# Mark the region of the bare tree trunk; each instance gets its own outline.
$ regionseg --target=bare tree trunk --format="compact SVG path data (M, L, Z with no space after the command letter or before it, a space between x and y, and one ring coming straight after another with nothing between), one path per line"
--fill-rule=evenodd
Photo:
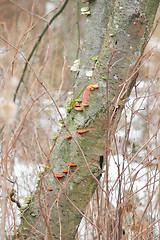
M28 208L22 213L22 222L19 228L19 233L20 239L65 239L69 240L74 238L85 209L91 198L98 184L101 174L101 169L99 165L99 156L110 150L105 151L106 145L106 112L108 107L110 119L110 127L108 130L109 139L116 128L123 107L135 83L138 73L142 54L154 20L157 9L159 4L159 0L146 0L138 1L128 0L116 1L100 0L96 0L90 2L90 7L91 15L88 17L83 47L81 55L81 62L80 69L75 88L75 98L79 95L79 100L82 99L85 87L92 83L98 83L100 88L89 92L89 107L85 108L82 112L78 112L74 109L69 113L65 121L66 128L62 129L58 137L48 164L50 165L50 171L44 173ZM53 174L63 174L63 170L67 169L67 163L71 162L77 164L77 168L71 168L68 175L59 180L53 177ZM81 129L87 128L89 131L81 135L76 132L76 128ZM91 71L93 65L94 67L92 79L88 77L88 71ZM53 191L48 192L47 187L51 187ZM69 141L65 136L73 136ZM98 56L97 62L91 59Z

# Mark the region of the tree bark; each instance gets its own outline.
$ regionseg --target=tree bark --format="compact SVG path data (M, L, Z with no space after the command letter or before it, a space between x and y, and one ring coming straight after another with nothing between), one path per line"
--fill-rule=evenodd
M83 46L81 54L81 61L79 73L74 90L75 98L79 95L79 100L82 99L85 87L92 83L98 83L100 88L89 92L89 107L84 108L83 112L77 112L74 108L68 114L65 122L66 128L62 128L57 140L51 156L49 160L50 172L45 171L29 206L22 214L22 221L19 230L19 239L55 239L69 240L74 238L86 207L90 200L99 182L101 175L101 169L99 165L99 156L104 154L106 143L106 103L109 102L111 119L110 132L110 136L116 128L123 107L135 83L138 73L141 57L154 20L157 9L159 5L159 0L143 0L139 1L129 0L116 0L112 3L108 0L96 0L90 2L90 7L91 15L87 17L87 22ZM68 175L59 180L53 177L53 174L63 174L63 170L67 169L67 163L71 162L77 164L77 168L71 168ZM82 129L87 128L88 132L81 135L75 132L77 128ZM92 65L94 68L92 77L87 77L88 73L92 69ZM69 135L73 135L69 141L64 137ZM48 191L47 187L51 187L54 191ZM91 59L98 56L97 62ZM106 88L108 92L108 98L106 98ZM105 86L108 85L108 90Z

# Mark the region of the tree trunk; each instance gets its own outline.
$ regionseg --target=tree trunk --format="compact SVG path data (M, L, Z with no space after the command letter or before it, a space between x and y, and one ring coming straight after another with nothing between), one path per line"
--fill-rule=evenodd
M97 83L99 88L89 92L88 106L81 112L71 109L65 121L66 128L63 127L57 139L55 146L49 160L50 171L45 171L42 176L40 182L29 206L22 214L22 221L19 230L19 235L20 239L55 239L69 240L74 238L86 207L90 200L99 182L101 175L101 169L99 165L99 156L105 154L106 140L106 112L108 106L110 111L110 128L109 132L111 137L119 120L122 109L135 83L138 73L141 57L154 20L157 9L159 4L159 0L143 0L139 1L127 0L117 0L113 1L105 0L95 0L90 3L91 16L87 16L87 23L81 57L80 69L75 87L75 98L82 99L87 86L92 83ZM71 162L77 164L77 167L71 167L68 175L59 180L53 177L53 174L63 174L63 170L67 169L67 163ZM76 132L77 129L88 129L89 131L81 135ZM88 77L93 66L93 77ZM73 135L69 141L65 136ZM91 58L98 56L97 62ZM51 187L54 191L48 191L47 187Z

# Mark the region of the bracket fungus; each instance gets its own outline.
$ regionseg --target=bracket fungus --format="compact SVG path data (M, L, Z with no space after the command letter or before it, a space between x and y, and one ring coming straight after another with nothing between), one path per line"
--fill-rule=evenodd
M53 174L53 177L57 178L58 180L64 177L64 175L60 174Z
M92 91L95 89L98 89L99 88L98 84L91 84L86 88L89 89Z
M65 136L65 138L69 140L70 138L71 140L72 136Z
M70 171L68 169L67 169L62 172L66 174Z
M81 15L87 15L87 16L91 14L90 12L90 8L88 7L82 7L81 10Z
M68 166L73 167L77 167L77 164L73 163L67 163Z
M90 105L86 103L82 103L82 106L87 107Z
M77 111L83 111L83 108L81 107L75 107L74 109Z
M81 103L78 103L73 106L75 107L81 107L80 104Z
M90 130L84 129L80 129L78 130L75 131L79 134L82 134L88 132Z

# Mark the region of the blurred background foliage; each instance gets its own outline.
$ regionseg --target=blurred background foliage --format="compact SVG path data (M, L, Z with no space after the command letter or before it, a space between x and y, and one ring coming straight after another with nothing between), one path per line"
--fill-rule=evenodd
M23 204L23 200L24 196L30 196L34 189L38 171L42 170L40 164L45 164L51 148L54 143L53 138L60 129L59 118L53 103L37 80L32 70L28 67L21 85L16 97L16 103L18 107L15 121L10 125L8 147L10 150L8 157L9 161L7 175L9 192L15 189L17 198ZM156 29L153 34L144 53L145 57L140 72L136 87L133 90L131 97L124 110L116 134L119 152L128 162L138 152L133 161L143 164L147 162L153 163L146 167L147 173L147 178L146 182L155 175L155 169L156 165L160 169L158 162L160 154L159 143L160 136L159 131L160 102L159 97L160 87L159 74L160 62L160 25L157 25ZM17 86L22 76L25 64L25 59L16 51L16 47L27 59L30 54L36 42L51 18L62 5L65 1L53 0L0 0L0 35L4 40L0 39L0 104L8 98L13 99ZM88 3L82 4L80 0L70 0L65 8L48 29L41 42L32 57L30 63L37 76L45 85L52 95L64 117L65 113L66 100L70 96L75 80L75 74L70 72L70 68L75 59L79 58L83 41L85 26L87 20L86 16L79 15L81 7L89 5ZM94 196L87 210L88 217L92 217L96 224L104 224L105 206L99 211L99 203L105 203L104 197L100 190L97 190L97 195ZM153 222L153 216L155 221L160 217L157 212L159 199L156 194L154 200L154 204L150 203L150 208L145 211L149 217L143 219L148 221L147 226ZM0 116L1 142L1 154L3 159L6 153L4 145L5 145L6 134L4 130L5 120ZM134 210L134 204L144 210L146 208L142 204L142 200L137 198L135 193L135 204L132 200L130 211ZM87 239L90 230L95 235L89 225L89 228L85 222L86 230L86 237L81 239ZM149 199L152 189L147 184L146 199ZM131 222L126 222L126 228L130 227L130 232L134 231ZM13 223L12 219L8 218L8 227L11 231ZM155 137L139 151L145 142L152 137L155 133ZM160 7L155 22L155 26L160 16ZM113 156L118 154L114 146L112 152ZM153 191L159 191L157 185ZM80 232L77 238L84 234ZM116 192L116 185L112 190ZM141 215L143 211L136 212ZM144 196L143 204L146 202Z

